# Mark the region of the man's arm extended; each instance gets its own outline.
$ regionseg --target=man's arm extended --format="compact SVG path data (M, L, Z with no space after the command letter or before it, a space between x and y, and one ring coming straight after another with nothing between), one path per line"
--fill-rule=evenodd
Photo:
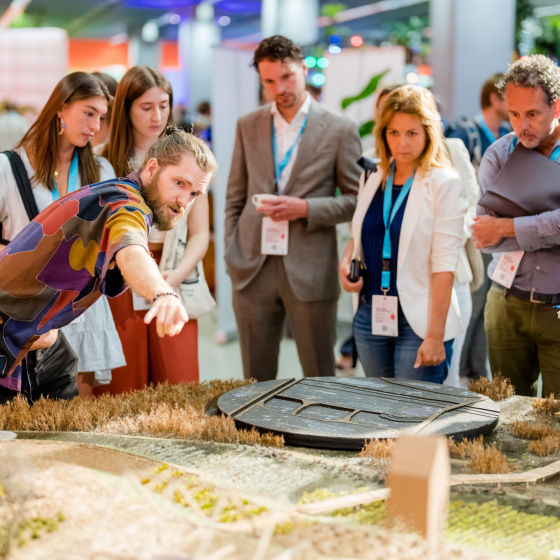
M131 289L151 302L158 294L174 292L171 286L165 281L156 264L141 245L130 245L123 248L116 253L115 260L125 280ZM146 314L144 321L147 325L153 318L157 318L157 328L158 336L174 336L181 331L188 318L185 308L179 298L171 295L157 297L151 308Z

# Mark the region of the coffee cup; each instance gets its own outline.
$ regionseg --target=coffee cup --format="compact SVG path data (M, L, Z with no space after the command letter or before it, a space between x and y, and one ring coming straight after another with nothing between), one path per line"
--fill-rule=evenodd
M252 202L255 206L259 206L263 201L269 201L274 200L278 197L275 194L261 193L259 194L254 194L252 197Z

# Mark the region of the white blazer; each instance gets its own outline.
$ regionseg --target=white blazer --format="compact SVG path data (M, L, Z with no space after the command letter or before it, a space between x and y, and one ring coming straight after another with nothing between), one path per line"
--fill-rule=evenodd
M396 284L403 313L414 332L422 339L426 337L431 309L431 294L432 274L438 272L455 272L463 244L464 220L467 209L467 201L464 184L453 169L432 168L423 174L418 170L413 182L404 213L399 243ZM354 242L353 258L363 258L361 235L363 220L374 196L382 181L383 174L379 166L377 173L372 173L358 195L357 207L352 222L352 235ZM454 289L445 327L444 341L451 340L464 331L456 295ZM359 295L355 294L354 306L356 311Z

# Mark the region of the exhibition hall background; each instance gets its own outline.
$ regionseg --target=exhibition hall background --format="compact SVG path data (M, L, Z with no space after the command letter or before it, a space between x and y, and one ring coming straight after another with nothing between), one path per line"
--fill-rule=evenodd
M557 58L560 41L560 3L556 0L347 0L340 2L315 0L225 0L209 2L161 0L0 0L0 102L11 101L26 109L31 120L62 76L71 71L101 71L118 79L133 65L149 65L160 69L173 85L175 107L190 115L202 101L209 101L212 108L212 146L220 166L212 189L214 236L211 277L218 303L215 337L220 342L235 337L235 321L231 304L231 288L223 260L223 222L226 186L237 118L257 108L261 101L258 75L250 66L254 49L262 38L276 34L286 35L304 47L309 72L308 81L325 106L336 113L343 113L360 125L365 149L371 145L371 127L374 85L404 81L430 87L440 103L442 115L449 120L478 113L480 87L487 77L503 70L516 57L539 51ZM342 297L339 314L341 321L351 321L351 305ZM344 246L348 228L340 226L340 244ZM343 110L342 99L357 98L352 102Z

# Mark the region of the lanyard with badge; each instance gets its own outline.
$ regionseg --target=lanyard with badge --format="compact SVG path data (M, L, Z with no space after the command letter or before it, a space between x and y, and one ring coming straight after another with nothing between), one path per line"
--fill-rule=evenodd
M500 255L497 265L489 278L493 281L509 289L511 288L524 254L523 250L518 251L504 252ZM555 161L560 161L560 144L552 152L549 157L551 159ZM509 148L508 155L512 153L516 146L519 139L515 136L512 141Z
M78 171L79 167L78 156L77 150L75 148L73 155L69 171L67 189L67 194L68 194L76 190L77 186L78 178ZM60 198L60 194L55 180L54 185L54 189L52 192L52 198L54 202Z
M392 255L392 245L390 233L390 229L396 215L406 199L411 189L414 179L415 171L406 181L393 205L393 185L395 169L395 164L393 163L385 186L383 202L383 213L384 233L382 257L381 288L383 295L372 295L372 334L386 336L398 337L398 297L387 295L390 289L391 277L391 272L390 268Z
M264 216L262 220L261 243L261 253L264 255L277 255L284 256L288 254L288 244L289 224L289 220L274 221L270 218ZM275 194L279 194L278 183L285 169L288 165L293 155L293 153L304 132L308 116L306 113L303 122L297 138L284 155L281 161L278 161L276 136L274 124L274 119L272 119L272 142L275 176Z

